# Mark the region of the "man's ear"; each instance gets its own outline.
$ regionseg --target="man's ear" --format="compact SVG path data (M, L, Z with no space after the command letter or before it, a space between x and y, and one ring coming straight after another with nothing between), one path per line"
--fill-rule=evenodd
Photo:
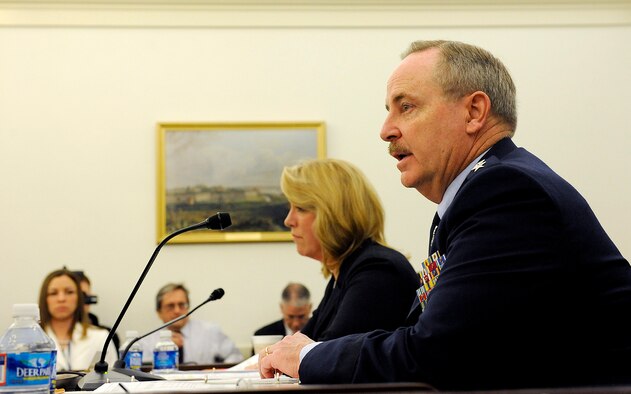
M466 132L469 134L474 134L481 130L487 121L491 108L491 104L490 99L487 94L481 91L476 91L464 98L467 111L467 119Z

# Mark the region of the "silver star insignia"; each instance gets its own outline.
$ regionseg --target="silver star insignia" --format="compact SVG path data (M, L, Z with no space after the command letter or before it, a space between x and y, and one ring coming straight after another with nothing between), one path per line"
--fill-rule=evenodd
M483 168L486 162L484 158L483 160L481 160L473 167L472 171L475 172L481 168Z

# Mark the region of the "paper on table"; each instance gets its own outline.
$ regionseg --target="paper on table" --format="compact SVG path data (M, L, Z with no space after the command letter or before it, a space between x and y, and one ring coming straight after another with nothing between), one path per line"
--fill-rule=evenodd
M157 374L166 380L175 381L209 381L231 379L235 381L239 379L260 379L259 371L251 371L239 370L235 371L225 370L207 370L205 371L186 371L173 373Z
M251 370L258 371L258 368L249 368L247 367L252 367L258 364L258 355L254 355L238 364L226 369L232 371L247 370Z
M172 392L201 392L208 391L209 386L202 381L187 381L183 382L177 381L147 381L143 382L111 383L103 384L93 392L110 393L123 393L128 392L139 393ZM235 384L225 384L223 385L213 386L212 389L225 388L226 390L235 388Z
M245 374L241 373L239 378L221 378L222 374L217 373L214 377L204 381L173 381L175 380L161 381L129 382L125 383L105 383L93 392L112 393L123 393L127 392L140 393L171 392L169 393L206 392L210 389L215 390L233 390L237 387L249 387L261 385L272 385L297 384L299 380L292 378L283 376L278 379L261 379L260 377L252 378L244 378Z
M277 379L261 379L257 369L245 369L258 364L258 354L228 369L222 370L188 371L180 371L162 374L157 374L167 380L161 381L131 382L122 383L107 383L98 388L95 392L125 393L124 388L133 393L166 392L176 393L181 392L203 392L210 389L217 390L233 390L237 387L246 387L259 385L282 384L297 384L300 380L282 375Z

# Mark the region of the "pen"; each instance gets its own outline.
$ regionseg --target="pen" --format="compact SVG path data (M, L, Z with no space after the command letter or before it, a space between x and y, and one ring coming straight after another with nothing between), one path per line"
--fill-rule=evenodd
M122 388L125 393L129 393L129 391L125 388L121 382L119 382L119 386Z

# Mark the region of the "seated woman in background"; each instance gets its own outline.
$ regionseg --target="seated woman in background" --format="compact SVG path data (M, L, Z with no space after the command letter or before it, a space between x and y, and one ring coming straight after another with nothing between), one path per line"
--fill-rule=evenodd
M324 278L331 276L323 298L308 324L300 331L316 341L327 340L354 333L360 333L378 329L394 330L404 324L420 283L419 278L406 258L400 253L385 246L384 231L384 213L376 192L362 173L350 163L333 159L309 161L283 170L280 187L290 203L290 210L284 222L290 229L299 254L321 261Z
M90 325L84 310L84 299L77 279L67 268L51 272L44 280L39 293L40 324L57 345L57 370L85 370L89 369L94 360L98 360L97 353L100 354L108 334L107 330ZM117 358L116 351L110 342L105 361L112 367Z

